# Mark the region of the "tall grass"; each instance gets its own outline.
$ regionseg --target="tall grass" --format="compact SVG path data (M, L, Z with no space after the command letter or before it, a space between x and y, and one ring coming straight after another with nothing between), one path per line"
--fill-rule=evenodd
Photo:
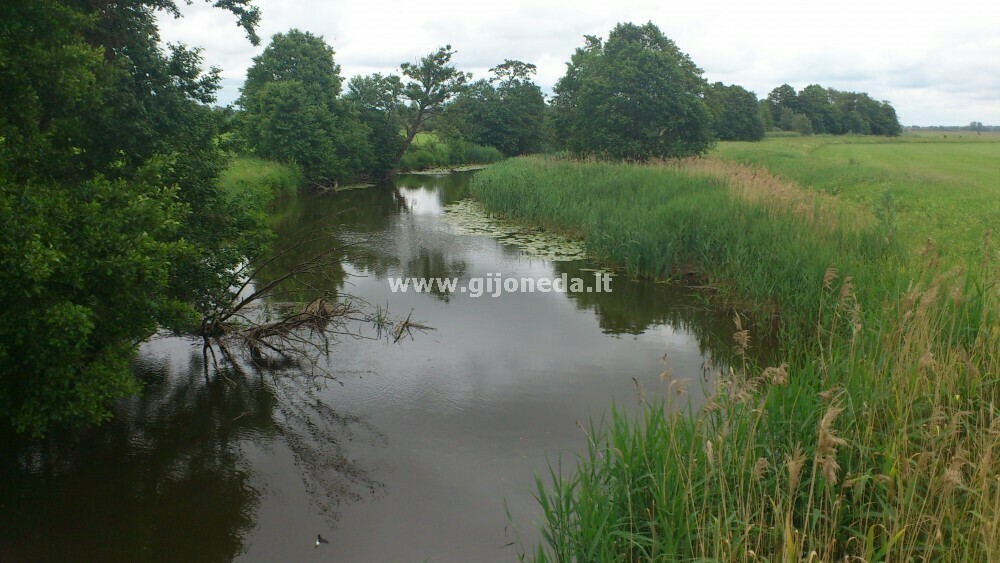
M533 158L505 162L477 174L470 189L493 212L579 233L596 256L627 266L636 275L690 277L717 287L727 303L739 301L755 316L778 315L786 363L762 369L747 365L735 372L717 375L706 408L693 413L669 403L647 404L641 421L618 414L589 428L590 447L570 478L556 472L538 483L545 543L533 553L537 560L613 561L722 559L761 560L996 560L1000 555L1000 412L996 271L991 245L964 269L943 272L932 244L916 259L901 250L889 212L877 214L812 194L751 168L709 160L646 166ZM743 318L735 317L734 344L743 351L754 339Z
M495 148L457 140L446 143L439 140L432 134L426 132L422 138L417 139L410 145L400 161L400 171L433 169L466 164L486 164L496 162L503 158L502 153Z
M293 165L249 157L234 157L220 175L219 181L222 189L229 197L243 202L252 209L265 209L276 199L293 194L305 184L301 171Z

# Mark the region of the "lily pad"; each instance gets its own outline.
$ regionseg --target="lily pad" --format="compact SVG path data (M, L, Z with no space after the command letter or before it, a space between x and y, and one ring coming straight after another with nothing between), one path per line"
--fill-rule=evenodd
M492 217L485 211L479 203L469 199L465 199L448 205L444 209L444 218L457 234L477 236L488 236L501 242L519 247L525 255L550 261L574 261L587 259L586 250L583 242L533 227Z

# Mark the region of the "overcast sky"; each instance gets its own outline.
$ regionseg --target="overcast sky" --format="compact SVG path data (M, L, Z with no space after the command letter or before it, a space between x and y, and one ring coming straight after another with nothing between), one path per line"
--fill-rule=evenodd
M565 70L565 64L586 33L605 37L616 22L654 23L702 68L708 81L740 84L763 97L776 86L786 82L798 89L812 83L843 90L862 91L893 103L903 125L967 124L972 121L1000 125L1000 3L963 0L932 4L922 2L900 3L897 8L872 0L750 2L743 0L712 3L631 0L589 1L503 0L480 4L469 1L401 2L382 0L257 0L262 12L260 47L251 46L231 14L196 0L190 7L180 3L184 17L178 20L161 14L162 39L204 48L205 62L223 69L224 84L218 102L225 104L234 101L253 57L261 52L273 34L295 28L321 35L334 48L344 76L393 71L401 61L410 61L447 43L458 51L454 63L480 77L507 57L537 64L537 81L547 94Z

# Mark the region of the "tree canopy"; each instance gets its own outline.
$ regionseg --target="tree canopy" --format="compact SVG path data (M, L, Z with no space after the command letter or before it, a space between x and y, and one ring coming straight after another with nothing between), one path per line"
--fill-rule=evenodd
M706 92L706 101L709 105L713 116L713 130L717 139L727 141L757 141L763 138L765 129L757 98L755 94L738 85L725 85L720 82L715 82Z
M615 26L606 42L596 37L587 37L584 47L578 49L568 65L567 74L556 83L553 104L555 133L576 154L601 154L613 157L642 160L657 157L678 157L702 154L713 145L711 114L703 98L706 88L701 69L652 23L641 25L626 23Z
M323 39L310 33L294 29L274 35L262 54L254 58L238 103L244 108L238 121L247 147L255 154L263 158L296 163L309 181L325 184L354 180L372 172L374 153L370 138L371 130L350 102L339 97L343 82L339 66L334 59L334 51Z
M481 145L495 147L508 156L540 151L542 143L545 109L545 100L540 88L531 80L536 71L535 65L514 60L506 60L491 69L491 78L477 81L465 87L459 95L445 110L447 127L457 131L465 140Z
M770 112L774 117L774 125L782 130L795 131L805 134L855 134L897 136L903 131L895 111L890 102L873 100L867 93L844 92L814 84L807 86L797 93L791 85L784 84L771 91L766 100Z
M219 79L218 70L202 70L200 52L178 45L163 49L156 30L155 9L178 13L172 1L136 3L84 3L54 0L11 0L0 5L0 158L0 300L6 305L0 328L0 414L17 429L38 435L53 427L107 418L111 402L137 388L127 366L136 345L162 326L176 328L192 321L229 287L223 274L265 242L266 231L219 191L215 178L224 160L215 142L219 122L210 108ZM253 41L258 12L242 0L219 0L215 4L234 13Z

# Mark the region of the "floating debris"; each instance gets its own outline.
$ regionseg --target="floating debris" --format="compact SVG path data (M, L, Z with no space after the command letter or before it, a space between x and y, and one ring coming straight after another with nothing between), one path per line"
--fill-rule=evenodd
M377 185L373 183L359 183L357 184L353 184L342 186L334 187L331 191L339 192L352 190L363 189L369 188Z
M488 236L503 243L518 246L527 256L552 261L570 261L585 260L588 256L583 242L536 228L531 227L489 216L479 203L469 199L444 206L444 218L457 235Z
M596 275L616 276L617 274L615 271L606 269L598 268L579 268L579 272L592 272Z
M424 175L447 175L456 172L464 172L485 169L488 165L462 165L460 166L435 168L423 170L415 170L402 172L402 174Z

